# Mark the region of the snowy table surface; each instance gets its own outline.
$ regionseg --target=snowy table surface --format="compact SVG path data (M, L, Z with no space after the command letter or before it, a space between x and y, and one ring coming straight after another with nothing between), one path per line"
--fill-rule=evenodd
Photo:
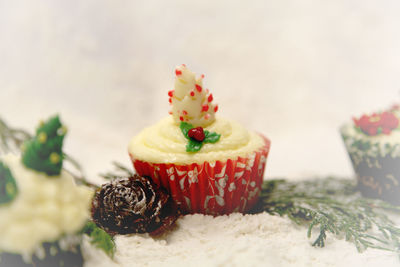
M211 217L198 214L186 216L178 220L176 228L168 234L160 238L155 239L146 235L117 236L115 260L111 261L105 254L85 243L84 247L88 260L85 267L144 266L294 266L380 266L399 266L399 256L389 252L369 249L362 253L358 253L354 245L342 239L338 239L329 234L324 248L316 248L311 245L313 240L307 238L306 228L298 226L288 219L263 213L252 215L243 215L235 213L228 216ZM314 232L314 237L318 234Z

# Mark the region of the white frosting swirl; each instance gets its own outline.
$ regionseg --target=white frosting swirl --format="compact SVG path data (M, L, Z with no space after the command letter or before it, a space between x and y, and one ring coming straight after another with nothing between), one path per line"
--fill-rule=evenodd
M0 206L0 251L4 251L24 255L32 255L40 246L44 242L53 242L58 240L64 235L75 234L82 229L89 218L91 200L93 193L90 189L82 186L76 186L72 176L63 170L59 176L54 176L50 177L45 174L27 168L21 163L21 159L14 155L9 154L0 159L7 165L16 181L18 189L18 194L12 202Z
M221 161L225 161L228 159L235 159L238 157L244 157L265 145L265 142L261 136L255 133L247 131L243 126L236 122L218 117L214 123L204 129L221 134L220 140L214 144L208 143L204 144L200 151L193 153L186 152L186 145L188 141L182 133L179 127L174 121L171 115L160 121L156 124L145 129L132 139L128 149L130 154L136 159L156 163L165 163L184 164Z

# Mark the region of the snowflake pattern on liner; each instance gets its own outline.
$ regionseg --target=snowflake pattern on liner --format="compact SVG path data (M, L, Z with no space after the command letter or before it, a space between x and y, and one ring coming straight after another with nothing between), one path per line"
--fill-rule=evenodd
M225 162L217 161L212 163L206 162L202 164L198 164L194 163L186 165L182 165L145 162L132 158L136 171L142 175L147 175L153 178L155 183L161 184L162 187L168 188L173 199L179 205L183 211L194 213L198 212L212 215L221 214L227 214L233 212L246 212L255 204L262 184L266 160L269 150L269 144L261 149L245 157L240 157L236 159L229 159Z

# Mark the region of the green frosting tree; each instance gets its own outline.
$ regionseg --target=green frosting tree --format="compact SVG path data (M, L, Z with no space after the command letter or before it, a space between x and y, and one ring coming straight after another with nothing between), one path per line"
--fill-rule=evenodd
M8 203L12 201L16 196L18 192L18 188L17 187L16 182L9 169L6 165L1 162L0 163L0 205Z
M62 149L63 141L67 129L61 124L58 114L44 123L42 122L37 129L35 136L24 144L23 149L22 161L25 166L51 176L59 175L62 169L63 155Z

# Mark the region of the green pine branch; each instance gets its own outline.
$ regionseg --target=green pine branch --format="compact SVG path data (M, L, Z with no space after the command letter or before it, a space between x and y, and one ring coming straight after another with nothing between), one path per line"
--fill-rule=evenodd
M270 180L264 182L259 203L252 213L264 211L273 215L286 216L298 225L308 225L307 235L310 239L314 229L318 228L318 235L311 245L318 247L324 247L329 233L338 237L344 237L346 241L352 242L360 253L369 248L379 249L394 252L400 254L400 228L390 219L389 214L400 215L400 207L392 205L383 201L365 198L361 197L355 190L355 185L352 180L338 179L332 178L310 180L295 182L290 182L283 180Z
M0 118L0 152L2 151L5 153L17 151L19 151L22 144L27 140L33 137L32 136L32 135L25 131L21 129L10 127L5 121Z
M114 171L107 172L107 173L100 174L100 176L107 180L112 180L119 177L132 177L134 174L134 172L127 167L122 164L118 162L115 161L111 163L114 165Z

